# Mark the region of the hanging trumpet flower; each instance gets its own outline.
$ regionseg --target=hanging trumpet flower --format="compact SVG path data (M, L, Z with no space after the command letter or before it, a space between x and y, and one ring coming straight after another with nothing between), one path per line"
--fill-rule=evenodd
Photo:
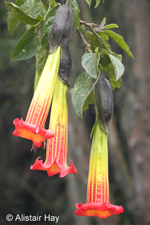
M88 177L87 198L87 203L82 205L82 203L76 204L77 209L75 213L76 215L85 216L95 216L99 217L103 219L108 217L114 214L119 214L124 212L123 207L121 206L112 205L109 201L109 191L108 168L108 157L107 134L107 127L113 112L113 96L111 86L108 80L101 76L98 81L95 87L94 94L95 98L96 118L96 122L93 129L94 131L90 159L89 173Z
M107 138L107 134L101 129L97 123L96 122L95 129L92 144L90 159L90 163L88 180L87 197L87 203L82 205L82 203L76 204L77 209L75 213L75 215L84 216L96 216L101 218L104 219L114 214L119 214L124 212L123 207L121 206L112 205L109 201L109 191L108 170L108 163Z
M55 135L53 139L49 139L47 143L46 157L46 161L43 165L43 161L38 158L35 162L31 167L32 170L43 170L47 171L48 175L52 176L59 173L59 177L63 177L67 175L68 173L71 174L77 174L77 171L72 161L69 164L69 166L67 166L67 154L68 132L68 117L67 98L68 86L65 84L57 77L52 105L50 121L50 125L49 127L52 131L53 129L54 135Z
M73 89L71 90L73 106L77 115L81 118L83 117L83 112L88 109L89 105L94 103L96 114L96 121L92 131L93 137L91 150L87 189L87 197L86 204L76 204L77 209L75 214L82 216L95 216L104 219L114 214L119 214L124 212L123 207L114 205L109 202L109 187L108 164L108 132L107 128L113 112L113 98L112 89L119 88L122 83L122 76L124 72L124 67L122 63L122 56L113 52L109 40L111 38L132 58L134 59L129 47L125 42L123 37L110 29L118 28L118 24L106 24L106 20L105 16L100 24L91 23L84 21L80 17L80 8L76 0L51 0L35 1L17 0L15 3L11 2L5 2L9 9L7 21L8 28L11 36L20 23L26 24L26 30L14 49L11 57L12 61L25 60L35 56L36 60L34 94L25 121L21 118L16 118L13 122L15 128L13 135L28 139L33 142L32 149L36 150L36 147L46 147L46 153L45 162L39 156L30 168L32 170L40 170L47 171L48 177L59 173L59 177L64 177L68 174L77 174L77 171L71 159L68 165L67 160L68 130L68 105L67 107L68 82L72 63L69 45L73 33L78 33L85 48L85 54L82 55L81 64L84 70L77 78ZM44 128L49 111L51 105L51 111L49 129ZM96 0L95 9L100 4L101 0ZM103 77L107 70L109 81ZM92 0L85 0L90 8Z
M15 126L15 130L13 133L13 135L32 140L34 144L37 148L41 146L43 141L50 138L54 137L54 136L53 132L49 129L47 130L43 128L44 125L48 114L54 89L55 82L59 67L61 55L61 47L59 46L56 51L49 55L45 65L40 79L32 100L28 111L27 116L25 121L23 121L23 119L16 118L13 122Z
M69 2L67 0L66 4L59 7L55 15L53 23L51 26L49 35L50 55L49 55L37 87L30 106L25 122L24 123L23 119L19 120L18 118L13 121L15 128L13 135L19 136L25 138L32 140L35 146L38 147L42 146L43 141L47 139L52 138L54 135L52 131L43 129L49 110L54 88L56 75L58 74L58 70L61 56L61 47L66 47L68 44L72 36L73 28L74 17L72 8L69 6Z

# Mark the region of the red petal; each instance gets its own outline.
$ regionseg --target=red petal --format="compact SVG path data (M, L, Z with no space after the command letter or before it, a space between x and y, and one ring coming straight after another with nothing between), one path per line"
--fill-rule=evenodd
M38 157L33 165L31 165L30 169L33 170L46 170L48 175L48 176L52 176L58 174L60 174L59 177L65 177L68 173L71 174L76 174L77 172L76 168L74 166L72 161L72 166L71 164L69 168L66 164L64 165L60 165L56 162L56 158L54 161L51 165L48 162L43 164L43 160L39 160L40 157Z
M47 169L43 167L43 160L39 160L40 157L38 157L33 165L30 166L30 169L33 170L45 170Z
M42 142L53 137L54 137L54 133L49 129L47 130L43 128L36 125L29 124L21 119L20 121L19 118L16 118L13 122L14 126L15 124L15 129L13 133L13 135L22 137L27 139L32 140L36 147L40 147L42 144Z
M104 219L114 214L114 215L119 214L124 212L124 210L122 206L118 206L110 204L110 203L103 202L101 203L93 203L83 204L82 206L82 203L76 204L77 209L75 213L75 215L84 216L96 216L102 219Z
M72 159L71 161L70 159L71 163L69 163L69 174L77 174L78 172L75 166L74 165Z

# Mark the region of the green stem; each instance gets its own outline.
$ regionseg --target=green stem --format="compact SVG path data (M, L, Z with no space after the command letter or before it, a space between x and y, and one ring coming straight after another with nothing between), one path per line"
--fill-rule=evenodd
M55 0L50 0L50 3L53 8L56 4Z
M37 86L40 78L40 76L37 71L36 71L34 83L34 93L35 91Z

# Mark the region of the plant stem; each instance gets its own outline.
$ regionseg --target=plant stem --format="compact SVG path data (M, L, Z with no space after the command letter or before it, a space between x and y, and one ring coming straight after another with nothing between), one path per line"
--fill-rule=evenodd
M99 29L99 25L92 23L88 23L85 21L80 20L80 23L86 26L95 34L97 41L98 43L99 41L99 40L104 43L105 42L107 44L104 38L103 38L98 34L96 30L95 31L93 27L98 27ZM108 48L105 46L108 52L110 52L109 48Z
M56 4L55 0L50 0L50 3L53 8Z
M100 26L94 23L88 23L85 21L80 20L80 23L86 26L91 27L98 27Z
M70 0L66 0L66 5L69 5Z
M80 23L88 27L89 29L90 27L90 29L96 36L97 37L100 39L101 39L100 35L92 28L95 27L99 27L99 25L92 23L88 23L84 21L80 20Z
M92 53L91 49L90 51L90 46L87 42L84 37L84 34L83 36L79 30L78 28L77 31L77 32L81 38L84 46L85 46L85 50L89 52L90 53Z

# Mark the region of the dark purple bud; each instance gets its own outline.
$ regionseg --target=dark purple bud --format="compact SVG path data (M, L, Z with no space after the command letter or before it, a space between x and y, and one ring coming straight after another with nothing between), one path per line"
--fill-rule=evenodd
M72 8L66 4L65 5L61 5L58 9L55 15L53 23L50 29L49 35L50 53L53 53L58 47L60 44L63 48L64 47L68 44L71 39L73 32L73 28L74 16Z
M106 130L107 132L107 127L113 113L114 104L113 97L113 92L110 83L107 79L100 76L96 85L95 86L94 94L95 96L95 102L97 114L97 118L98 122L100 122L101 125L105 132Z
M69 78L72 65L72 62L70 49L69 44L67 46L63 48L62 53L62 57L60 61L60 64L58 74L59 79L64 83L68 85L69 85L68 82Z

